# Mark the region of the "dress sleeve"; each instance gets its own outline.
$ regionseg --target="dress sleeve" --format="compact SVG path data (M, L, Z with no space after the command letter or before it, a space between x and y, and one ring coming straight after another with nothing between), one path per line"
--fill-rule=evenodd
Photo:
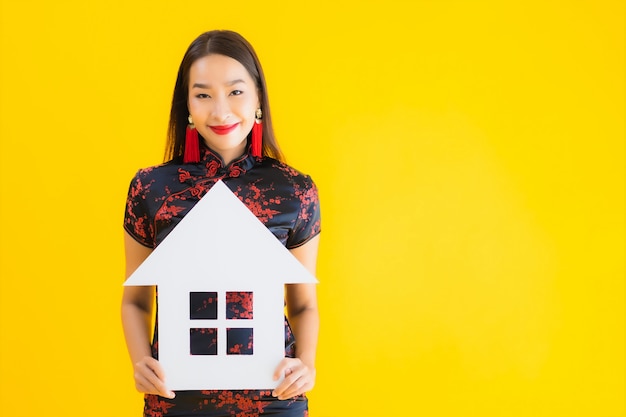
M124 220L124 228L136 241L145 246L153 249L155 245L155 236L152 217L149 212L146 197L146 193L148 188L144 182L141 175L142 171L140 169L130 183L126 204L126 208Z
M300 209L293 229L287 240L286 248L291 249L301 246L320 233L321 229L321 224L320 205L317 186L309 176L305 176L305 180L303 186L296 190L295 195L300 201Z

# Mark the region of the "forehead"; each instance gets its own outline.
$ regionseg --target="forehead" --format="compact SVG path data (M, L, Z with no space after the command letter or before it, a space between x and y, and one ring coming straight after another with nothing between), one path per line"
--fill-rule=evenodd
M234 80L241 80L247 83L253 83L251 76L243 65L236 60L227 56L218 54L211 54L196 60L191 66L189 72L189 77L190 85L196 82L201 82L204 84L223 84L231 82Z

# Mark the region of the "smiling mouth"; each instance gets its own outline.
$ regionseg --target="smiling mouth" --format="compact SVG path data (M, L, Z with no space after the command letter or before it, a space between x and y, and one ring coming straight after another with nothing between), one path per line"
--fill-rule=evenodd
M215 126L209 126L210 129L214 132L219 135L225 135L229 133L235 129L238 125L238 123L234 123L236 124L225 125Z

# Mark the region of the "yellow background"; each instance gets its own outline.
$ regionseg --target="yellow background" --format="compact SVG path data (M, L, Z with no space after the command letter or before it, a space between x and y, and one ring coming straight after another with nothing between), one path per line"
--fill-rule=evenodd
M319 263L319 290L322 319L316 388L310 393L312 416L521 416L626 417L624 391L624 1L399 1L233 2L2 0L0 20L0 414L4 416L139 416L142 397L135 392L119 321L119 303L123 278L122 221L127 186L136 169L161 162L171 94L180 59L191 40L206 29L237 29L253 43L264 65L278 137L291 164L314 177L320 189L323 207L323 235Z

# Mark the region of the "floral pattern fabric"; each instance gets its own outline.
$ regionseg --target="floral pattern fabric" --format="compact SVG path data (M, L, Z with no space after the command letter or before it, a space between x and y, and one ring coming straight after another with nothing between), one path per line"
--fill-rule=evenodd
M268 157L256 158L247 153L226 166L219 156L203 145L201 149L201 161L196 164L184 164L178 160L139 170L130 184L126 206L124 228L136 241L150 248L158 246L177 224L210 189L217 181L222 180L233 192L276 237L285 246L290 249L303 245L320 232L320 210L317 189L310 177L281 162ZM207 391L178 391L174 400L150 394L145 396L144 415L149 417L192 416L220 417L224 416L251 417L266 415L293 417L308 416L308 402L305 395L282 401L271 396L271 390L211 390ZM246 293L232 293L232 309L229 314L246 317L246 305L250 302ZM285 316L285 355L292 358L295 353L295 341L288 322ZM158 359L158 322L155 326L152 347L153 356ZM245 353L246 343L233 343L233 353Z
M129 189L124 224L125 230L140 243L151 248L156 247L189 211L211 188L218 180L222 180L262 223L289 249L302 245L320 232L320 214L317 188L310 178L287 165L271 158L255 158L246 154L225 167L222 159L204 146L200 164L181 164L174 161L157 166L139 170L132 181Z

